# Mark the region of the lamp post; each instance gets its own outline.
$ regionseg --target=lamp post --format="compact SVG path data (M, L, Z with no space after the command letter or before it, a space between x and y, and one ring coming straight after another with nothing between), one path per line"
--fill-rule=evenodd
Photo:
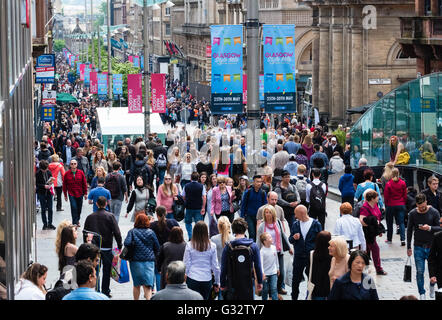
M148 38L148 13L147 0L143 0L143 27L144 49L144 71L145 93L145 107L144 118L145 126L144 131L145 139L146 141L150 132L150 99L149 95L150 91L150 85L149 62Z
M112 107L112 102L113 104L112 97L112 84L111 77L112 73L111 66L111 34L110 29L111 19L110 14L111 16L111 8L110 1L112 0L107 0L107 32L108 52L108 91L109 107Z
M93 18L93 0L91 0L91 9L90 18L91 32L92 50L92 59L91 61L95 68L95 56L94 35L93 37L94 33Z

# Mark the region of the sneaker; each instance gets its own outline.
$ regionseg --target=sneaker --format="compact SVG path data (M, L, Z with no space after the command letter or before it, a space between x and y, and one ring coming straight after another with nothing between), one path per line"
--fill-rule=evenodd
M379 270L381 271L377 271L376 274L379 275L388 275L386 274L388 273L383 270Z
M431 299L435 298L435 284L430 284L430 292L429 294L430 298L433 298Z
M420 300L426 300L426 298L425 294L421 294L420 296Z
M48 226L46 225L44 225L42 229L43 230L49 230Z
M401 241L401 246L405 246L406 245L405 241Z
M47 228L51 230L56 230L56 227L54 225L50 224Z
M396 233L398 236L400 234L400 230L398 226L397 228Z
M385 239L385 243L390 244L392 244L392 241L387 239L386 241Z

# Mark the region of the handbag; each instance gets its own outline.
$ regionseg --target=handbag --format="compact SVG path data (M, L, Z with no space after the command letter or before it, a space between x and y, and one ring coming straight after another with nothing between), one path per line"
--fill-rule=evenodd
M411 262L411 258L409 255L406 262L406 265L404 267L404 272L403 281L406 282L411 282L411 275L412 269Z
M120 258L127 261L131 261L133 258L133 250L132 246L125 246L122 250L120 254Z
M311 251L310 252L310 263L309 274L309 278L307 283L307 287L308 295L306 299L307 300L312 300L312 295L315 285L315 284L311 282L312 272L313 258L313 254L314 250L313 250Z
M290 244L282 228L281 223L279 220L277 220L279 225L280 231L281 229L282 246L283 251L289 251L291 249Z
M182 196L179 195L177 196L178 200L174 200L173 203L172 208L175 219L175 220L179 222L183 220L185 215L185 208L184 201L182 197Z
M400 164L404 165L409 163L410 157L409 153L406 151L405 151L399 154L396 164Z

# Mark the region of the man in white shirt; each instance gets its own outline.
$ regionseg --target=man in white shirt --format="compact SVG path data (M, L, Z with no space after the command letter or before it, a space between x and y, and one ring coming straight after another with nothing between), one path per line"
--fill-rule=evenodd
M366 242L362 226L359 219L352 216L352 207L350 203L344 202L340 207L340 212L342 216L337 219L335 226L334 234L344 236L348 240L352 240L352 248L356 248L361 250L366 252Z

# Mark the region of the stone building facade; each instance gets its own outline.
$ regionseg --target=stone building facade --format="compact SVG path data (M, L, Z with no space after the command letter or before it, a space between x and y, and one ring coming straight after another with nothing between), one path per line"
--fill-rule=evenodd
M312 88L313 106L318 108L320 117L333 126L351 121L347 115L346 110L352 108L372 103L402 83L416 77L416 59L404 58L402 52L401 47L397 40L401 33L399 17L404 17L412 15L414 11L414 2L409 0L363 1L350 0L339 2L327 1L311 1L310 5L313 10L313 19L312 30L314 37L312 44L313 67Z

